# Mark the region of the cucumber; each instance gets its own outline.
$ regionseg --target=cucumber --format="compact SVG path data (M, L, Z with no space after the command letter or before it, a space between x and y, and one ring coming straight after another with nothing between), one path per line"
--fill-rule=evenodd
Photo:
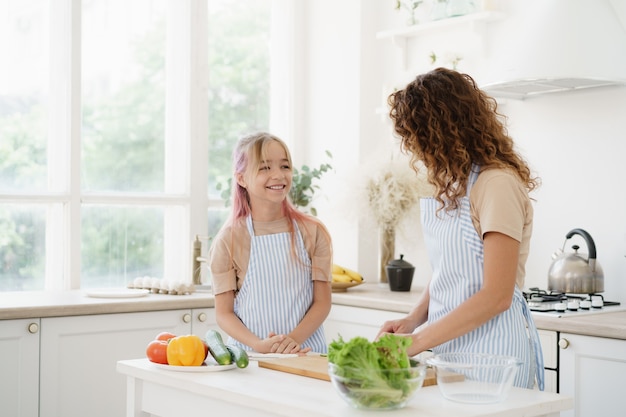
M209 329L205 336L205 341L208 347L210 353L217 363L221 365L228 365L232 363L232 358L231 354L223 342L221 335L217 330Z
M230 345L226 345L226 346L230 353L233 361L239 368L246 368L249 363L249 358L245 350L238 346Z

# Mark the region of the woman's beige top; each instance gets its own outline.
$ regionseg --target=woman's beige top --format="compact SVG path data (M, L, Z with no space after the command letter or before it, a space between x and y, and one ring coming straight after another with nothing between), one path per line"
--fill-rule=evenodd
M533 221L533 207L526 188L520 179L511 171L500 169L486 169L480 173L470 193L470 205L473 224L481 238L488 232L498 232L506 235L520 242L520 246L516 282L520 289L524 288L525 272L525 264L528 257Z

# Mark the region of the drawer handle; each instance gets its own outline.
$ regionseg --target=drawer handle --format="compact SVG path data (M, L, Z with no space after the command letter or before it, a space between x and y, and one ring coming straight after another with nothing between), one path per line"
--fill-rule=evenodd
M187 313L185 314L184 314L182 318L183 322L188 323L192 322L191 321L191 314Z
M569 347L570 343L567 339L563 338L561 338L558 343L559 347L562 349L566 349Z
M206 313L202 313L198 314L198 320L201 322L205 322L207 320L207 316Z
M39 327L37 323L31 323L28 325L28 329L29 333L34 334L38 332Z

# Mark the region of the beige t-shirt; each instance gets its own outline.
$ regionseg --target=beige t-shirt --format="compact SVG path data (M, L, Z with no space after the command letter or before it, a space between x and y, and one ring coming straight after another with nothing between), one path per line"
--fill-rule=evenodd
M250 254L251 238L246 225L246 218L239 220L234 226L223 228L214 239L209 252L209 266L211 271L213 284L213 293L218 294L229 291L236 291L241 288L247 271ZM302 236L306 250L312 261L312 280L330 281L332 262L330 235L322 224L309 222L305 225L298 221L298 227ZM261 222L253 221L254 232L257 236L289 232L289 224L286 217L276 221L268 222ZM238 243L233 246L233 241Z
M525 271L525 264L528 257L533 223L533 207L526 188L516 174L510 171L501 169L486 169L480 173L470 192L470 207L472 220L475 228L482 239L487 232L498 232L506 235L520 242L520 249L517 272L516 283L520 289L524 289Z

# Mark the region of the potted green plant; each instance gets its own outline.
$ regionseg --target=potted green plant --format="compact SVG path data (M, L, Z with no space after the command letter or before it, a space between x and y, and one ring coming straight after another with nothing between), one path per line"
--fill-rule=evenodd
M463 58L461 55L454 53L450 52L446 53L442 59L432 50L429 56L431 65L435 66L435 64L444 66L449 65L449 69L458 70L458 66ZM442 64L436 64L441 61L443 61Z
M409 18L407 22L408 25L414 25L418 23L418 20L416 16L416 12L418 8L423 2L423 0L395 0L395 9L397 10L406 9L409 13Z

